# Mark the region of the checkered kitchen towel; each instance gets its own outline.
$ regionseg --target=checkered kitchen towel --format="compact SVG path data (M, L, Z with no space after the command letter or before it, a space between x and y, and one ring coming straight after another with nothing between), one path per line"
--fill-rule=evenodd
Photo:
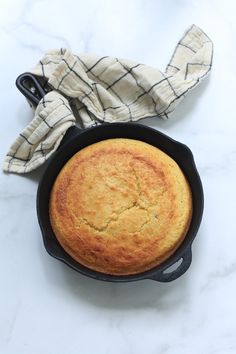
M80 120L85 128L105 122L119 122L136 121L142 118L157 116L163 118L168 118L168 114L172 112L185 95L192 89L209 73L212 64L213 48L212 42L201 29L193 25L180 40L164 73L154 68L128 60L109 57L97 57L93 55L75 55L66 49L56 50L48 52L31 72L39 77L51 91L46 94L36 109L34 118L31 122L18 137L11 147L5 158L3 169L8 172L25 173L33 170L45 162L58 147L67 129L76 124L76 120Z

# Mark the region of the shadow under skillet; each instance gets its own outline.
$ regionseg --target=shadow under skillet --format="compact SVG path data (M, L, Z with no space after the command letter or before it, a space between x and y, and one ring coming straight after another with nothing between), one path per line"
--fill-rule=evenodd
M173 307L177 309L183 306L189 296L189 285L192 271L171 283L159 283L155 281L148 280L126 283L112 283L100 281L83 276L57 260L47 260L43 259L43 265L48 281L61 291L73 298L78 304L82 302L90 304L95 307L119 311L120 310L145 309L152 308L161 311L172 311ZM57 262L54 267L50 261Z

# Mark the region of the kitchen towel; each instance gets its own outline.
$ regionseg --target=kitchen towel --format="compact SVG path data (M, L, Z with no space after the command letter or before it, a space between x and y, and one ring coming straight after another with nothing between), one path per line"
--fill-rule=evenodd
M192 25L185 33L177 45L169 63L164 73L155 68L128 60L115 58L107 56L99 57L92 55L74 55L67 49L53 50L48 52L30 72L38 77L45 86L50 91L42 98L35 111L34 118L17 138L10 148L5 158L3 168L5 172L26 173L32 171L45 162L58 147L68 128L76 124L77 119L86 128L98 124L105 123L136 121L146 117L155 117L167 118L186 94L198 84L211 71L213 52L213 43L205 33L196 25Z

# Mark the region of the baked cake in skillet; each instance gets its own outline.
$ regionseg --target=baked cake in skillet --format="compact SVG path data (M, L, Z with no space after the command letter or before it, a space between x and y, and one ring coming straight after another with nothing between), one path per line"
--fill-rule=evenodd
M129 275L143 272L160 264L173 254L182 242L188 230L192 213L192 199L189 185L183 173L174 160L156 147L140 141L129 139L109 139L91 145L78 152L67 162L58 175L52 189L49 208L51 224L56 237L61 245L70 256L81 264L91 269L111 275Z

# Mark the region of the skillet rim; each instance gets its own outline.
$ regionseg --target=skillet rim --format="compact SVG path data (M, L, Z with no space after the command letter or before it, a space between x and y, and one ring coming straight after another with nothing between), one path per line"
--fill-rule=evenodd
M38 220L42 234L45 248L48 253L53 257L61 261L80 273L86 276L99 280L114 282L128 282L146 279L150 279L164 282L168 282L176 279L187 271L191 263L191 245L198 231L202 218L204 202L203 190L201 180L197 170L192 152L188 146L170 137L156 129L147 126L139 123L105 123L98 126L94 126L86 129L81 129L77 127L71 127L67 132L58 150L49 158L45 169L40 179L37 192L37 199L36 203ZM48 185L50 177L47 172L58 162L60 155L66 155L67 162L75 152L72 155L68 156L71 152L69 147L73 145L80 136L90 132L102 130L106 127L110 129L114 128L113 131L122 127L122 135L125 126L140 129L160 137L180 150L178 153L182 152L184 158L191 166L192 171L199 194L198 196L199 200L198 205L193 206L193 214L196 207L198 210L198 215L194 229L188 232L184 240L175 252L167 260L156 267L144 272L131 275L126 275L118 276L94 271L81 265L69 256L60 245L52 231L47 228L44 224L41 207L44 184ZM182 262L177 269L169 273L165 271L180 260L182 258ZM58 245L53 247L50 241L49 232L53 234L54 240ZM50 183L52 184L60 170L64 165L64 162ZM145 140L134 138L133 139L145 141L152 145L152 143ZM190 185L191 183L190 179L186 177ZM47 194L49 198L51 187ZM104 138L96 141L105 140L109 138ZM174 159L179 165L179 160ZM78 152L84 147L77 149ZM191 184L191 190L193 194L193 191ZM47 206L47 215L49 209ZM84 146L92 144L92 142ZM164 149L159 147L162 151ZM190 226L192 225L192 220Z

